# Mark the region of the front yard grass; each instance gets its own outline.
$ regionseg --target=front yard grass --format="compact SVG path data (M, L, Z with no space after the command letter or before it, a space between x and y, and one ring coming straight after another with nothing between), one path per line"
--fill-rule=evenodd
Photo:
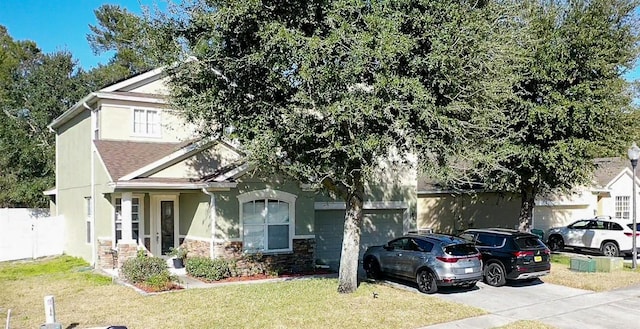
M482 310L441 300L436 297L403 291L382 285L362 283L356 293L343 295L336 292L337 279L315 279L216 287L208 289L192 289L153 295L142 295L127 287L113 283L110 278L91 272L85 263L78 259L64 256L53 259L18 263L0 263L0 323L5 323L8 308L12 310L11 328L38 328L44 321L43 296L55 295L57 321L68 327L81 328L112 325L125 325L130 329L143 328L415 328L485 314ZM377 292L377 298L373 298L373 292Z
M570 256L559 254L552 254L552 263L551 274L540 278L543 282L555 284L582 289L597 291L606 291L624 287L636 284L640 284L640 270L632 270L626 263L623 270L608 272L581 272L570 270Z

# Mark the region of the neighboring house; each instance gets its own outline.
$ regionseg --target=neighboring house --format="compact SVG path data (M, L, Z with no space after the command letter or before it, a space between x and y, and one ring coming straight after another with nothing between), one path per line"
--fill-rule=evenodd
M168 106L164 72L159 68L89 94L51 123L50 127L56 134L56 187L46 193L51 196L52 213L64 216L66 225L65 253L83 258L100 268L116 268L141 249L163 258L171 248L186 246L191 256L221 257L239 259L249 255L251 259L265 262L284 270L304 270L320 263L337 269L340 257L345 205L301 184L271 175L263 175L247 166L240 151L229 143L219 140L203 140L192 134L195 130ZM370 245L383 243L415 226L415 176L390 178L382 175L375 187L368 187L360 254Z
M598 158L593 161L596 166L592 185L576 188L572 194L542 196L536 199L533 217L532 228L546 231L552 227L567 225L578 219L602 215L630 219L632 214L632 172L629 159L620 158ZM518 194L478 191L471 193L441 189L432 180L420 179L417 185L417 228L431 228L437 231L455 233L468 228L497 227L515 228L518 224L521 201Z

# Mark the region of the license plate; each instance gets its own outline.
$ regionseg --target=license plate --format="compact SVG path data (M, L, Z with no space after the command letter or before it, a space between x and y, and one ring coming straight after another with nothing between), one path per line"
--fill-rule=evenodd
M534 262L541 262L542 260L542 256L534 256Z
M473 268L465 268L465 273L473 273Z

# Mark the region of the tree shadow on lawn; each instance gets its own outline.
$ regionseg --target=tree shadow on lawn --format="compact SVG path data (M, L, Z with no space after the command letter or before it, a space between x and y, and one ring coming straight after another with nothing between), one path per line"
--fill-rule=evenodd
M386 276L381 279L377 280L371 279L365 279L359 278L359 284L362 282L366 282L374 284L378 284L390 286L395 288L412 292L419 293L416 282L401 279L393 277ZM477 286L470 287L446 286L440 286L435 294L447 294L462 293L479 289Z

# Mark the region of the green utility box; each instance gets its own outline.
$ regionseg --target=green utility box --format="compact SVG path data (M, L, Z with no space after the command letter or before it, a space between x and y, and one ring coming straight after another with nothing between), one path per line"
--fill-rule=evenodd
M581 272L596 272L596 260L591 258L571 258L570 261L570 269L573 270Z
M621 270L623 269L623 258L619 257L595 257L596 263L596 271L601 272L609 272Z
M532 234L537 235L544 243L544 231L539 229L532 229L531 232Z

